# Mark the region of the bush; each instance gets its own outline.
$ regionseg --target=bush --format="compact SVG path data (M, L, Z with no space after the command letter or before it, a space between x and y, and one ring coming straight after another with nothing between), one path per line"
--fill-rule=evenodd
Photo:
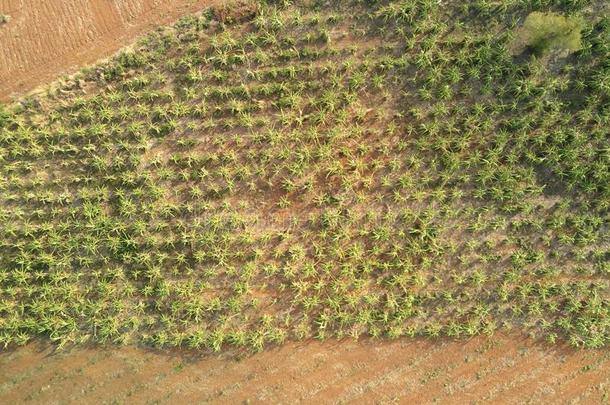
M584 25L584 21L581 17L575 16L563 16L558 14L552 13L532 12L526 19L521 31L520 39L535 55L540 55L550 49L564 49L573 52L581 49L581 32Z

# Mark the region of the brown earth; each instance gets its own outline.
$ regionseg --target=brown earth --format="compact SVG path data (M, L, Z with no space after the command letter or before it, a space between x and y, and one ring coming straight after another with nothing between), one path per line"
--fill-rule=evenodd
M562 346L547 346L526 338L496 335L491 338L479 337L467 340L444 340L406 339L395 341L360 341L294 342L240 359L233 353L204 356L175 351L161 352L138 348L80 348L57 352L47 345L40 343L0 354L0 403L10 404L31 403L47 404L60 403L311 403L397 403L414 404L439 403L443 404L498 403L577 403L588 404L607 403L610 392L610 350L575 350Z
M16 96L29 92L42 84L47 83L65 73L72 73L84 66L109 56L138 36L161 25L170 23L184 15L198 11L217 1L212 0L31 0L0 0L0 15L9 15L9 21L0 25L0 101L7 101Z

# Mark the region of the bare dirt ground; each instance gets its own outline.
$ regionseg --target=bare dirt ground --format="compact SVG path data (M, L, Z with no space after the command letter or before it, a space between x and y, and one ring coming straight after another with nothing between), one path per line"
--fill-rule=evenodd
M8 23L0 24L0 101L9 101L11 97L26 93L40 85L48 82L64 73L71 73L86 65L109 56L125 45L131 43L134 38L155 27L173 22L183 15L201 10L215 0L10 0L0 0L0 15L7 15L9 19Z
M561 346L547 346L522 337L496 335L491 338L479 337L468 340L438 341L407 339L396 341L360 341L294 342L240 359L231 353L204 356L177 352L158 352L139 348L84 348L54 353L52 348L40 343L0 354L0 403L12 404L27 403L276 403L400 403L413 404L440 403L444 404L497 403L577 403L588 404L607 403L610 392L610 351L577 351Z

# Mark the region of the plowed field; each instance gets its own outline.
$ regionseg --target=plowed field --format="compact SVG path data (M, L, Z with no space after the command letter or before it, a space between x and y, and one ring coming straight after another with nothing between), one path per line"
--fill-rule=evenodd
M0 14L9 16L9 22L0 25L0 101L7 101L11 95L23 94L65 73L73 72L81 67L113 54L116 50L132 42L135 37L160 25L171 23L183 15L197 11L214 2L209 0L175 0L169 1L153 0L0 0Z
M408 404L443 403L467 404L472 403L579 403L586 404L605 403L610 392L610 353L606 351L576 351L560 346L546 346L521 337L496 335L492 338L478 337L470 340L438 341L408 339L395 341L339 341L290 343L241 359L233 353L218 355L196 355L183 352L159 352L133 348L86 348L54 353L52 349L40 343L0 355L0 403L249 403L404 403Z

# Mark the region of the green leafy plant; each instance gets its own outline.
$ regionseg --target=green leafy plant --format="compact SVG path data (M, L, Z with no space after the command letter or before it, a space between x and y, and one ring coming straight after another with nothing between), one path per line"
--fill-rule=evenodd
M566 16L550 12L532 12L527 17L518 34L518 39L529 49L536 55L541 55L548 50L555 49L567 50L573 52L580 50L582 46L582 31L584 27L584 18L577 16Z

